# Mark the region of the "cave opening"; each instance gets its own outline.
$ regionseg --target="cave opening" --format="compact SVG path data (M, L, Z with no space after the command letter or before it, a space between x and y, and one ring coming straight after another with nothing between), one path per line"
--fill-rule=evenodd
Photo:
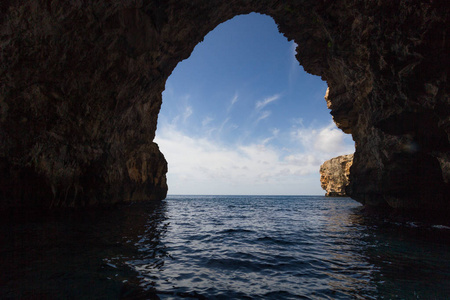
M326 160L342 154L354 153L354 143L350 135L344 134L333 122L324 98L328 85L318 77L305 72L296 58L296 44L283 36L270 16L256 13L237 16L219 25L196 46L189 58L179 63L166 82L162 107L158 117L158 127L155 140L169 163L167 177L170 194L229 194L324 195L320 184L319 166Z

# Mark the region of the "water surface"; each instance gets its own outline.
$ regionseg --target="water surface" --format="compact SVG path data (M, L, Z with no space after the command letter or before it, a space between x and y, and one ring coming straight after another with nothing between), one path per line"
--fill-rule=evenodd
M128 205L114 210L64 214L1 223L0 298L15 298L168 299L446 299L450 294L450 228L439 224L428 224L409 222L395 222L382 218L366 217L357 202L347 198L330 198L315 196L170 196L160 203Z

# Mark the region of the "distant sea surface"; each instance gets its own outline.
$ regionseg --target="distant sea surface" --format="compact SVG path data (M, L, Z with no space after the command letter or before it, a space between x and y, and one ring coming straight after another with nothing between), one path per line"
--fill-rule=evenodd
M156 203L126 205L117 209L98 211L59 213L44 217L28 215L19 220L13 217L0 220L0 299L450 299L450 228L441 224L390 221L382 217L366 217L357 202L348 198L333 198L317 196L169 196L166 200Z

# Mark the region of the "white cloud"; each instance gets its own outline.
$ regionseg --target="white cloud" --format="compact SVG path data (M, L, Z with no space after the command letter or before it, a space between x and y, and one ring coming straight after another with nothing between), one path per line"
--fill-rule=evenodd
M257 110L259 110L263 108L270 103L275 101L279 99L280 97L281 96L277 94L270 97L263 99L265 100L259 101L257 102L255 107L256 107Z
M302 127L300 128L294 128L291 132L291 139L300 143L308 151L316 151L317 153L330 154L335 156L345 154L354 153L354 147L348 140L350 136L346 135L332 122L327 126L319 129Z
M327 153L333 153L346 151L346 146L344 142L344 138L345 134L337 128L333 126L333 124L321 130L320 130L314 144L315 149Z
M331 125L323 128L311 129L297 129L291 132L292 141L302 146L295 149L290 149L289 155L285 156L286 151L270 145L270 140L265 141L261 144L243 144L232 146L225 146L208 138L194 138L182 133L173 125L160 126L156 140L169 165L168 181L170 194L323 194L320 184L319 167L325 160L338 155L352 152L351 146L348 146ZM272 138L280 133L279 129L274 129ZM326 146L327 141L332 144ZM300 150L303 146L304 150Z
M322 160L312 154L306 153L299 153L297 154L293 154L285 157L286 162L287 162L293 165L306 166L314 166L322 164L323 162Z
M291 60L288 78L289 85L292 86L293 82L294 83L296 76L295 76L297 73L299 69L299 63L296 57L297 52L296 49L298 45L294 42L293 41L290 47Z

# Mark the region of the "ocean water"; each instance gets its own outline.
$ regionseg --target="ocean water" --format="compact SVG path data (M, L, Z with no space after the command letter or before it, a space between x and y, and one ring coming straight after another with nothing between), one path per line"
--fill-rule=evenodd
M317 196L171 196L159 203L135 204L109 210L52 214L44 217L29 215L4 217L0 222L0 299L450 299L450 228L442 224L391 221L382 217L366 217L358 203L348 198L329 198Z

